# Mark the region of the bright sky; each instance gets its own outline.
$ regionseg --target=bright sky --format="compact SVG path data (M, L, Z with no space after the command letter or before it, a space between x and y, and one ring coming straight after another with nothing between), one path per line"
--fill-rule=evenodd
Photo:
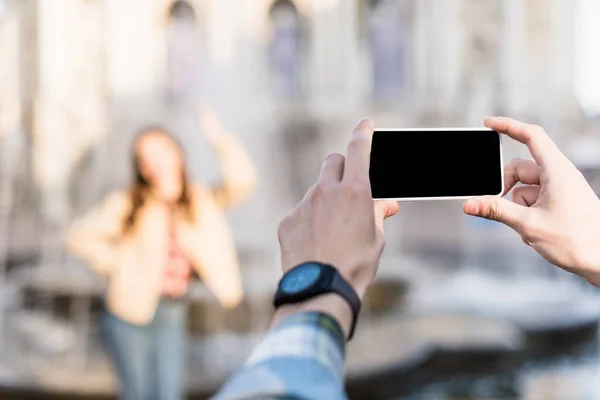
M583 107L591 116L600 115L600 1L596 0L580 0L580 8L578 16L577 33L578 37L577 44L577 62L576 66L577 80L577 92Z

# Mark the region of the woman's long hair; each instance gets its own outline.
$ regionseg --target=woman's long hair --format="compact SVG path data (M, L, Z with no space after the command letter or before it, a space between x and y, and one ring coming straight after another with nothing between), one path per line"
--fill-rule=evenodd
M194 220L194 214L191 199L191 194L182 146L174 136L163 128L159 127L149 127L141 130L137 135L133 143L132 150L132 156L134 176L134 181L130 189L131 207L129 212L125 218L123 224L123 230L126 234L131 232L135 226L139 212L145 203L147 198L150 194L151 184L143 175L141 169L139 155L137 150L138 144L142 139L152 134L159 133L169 138L178 149L181 157L182 189L179 199L176 202L176 207L184 211L185 217L190 221Z

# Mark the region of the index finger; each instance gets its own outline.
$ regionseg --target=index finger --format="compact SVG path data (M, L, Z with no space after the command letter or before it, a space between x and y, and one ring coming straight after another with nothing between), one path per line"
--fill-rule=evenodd
M560 159L564 157L556 145L544 130L538 126L529 124L505 117L491 117L485 119L485 126L501 133L505 134L515 140L526 145L537 164L541 166L548 166L553 164Z
M370 154L371 150L372 138L375 128L372 120L365 118L360 121L354 130L352 139L348 146L344 171L343 180L360 179L366 179L368 182L369 176Z

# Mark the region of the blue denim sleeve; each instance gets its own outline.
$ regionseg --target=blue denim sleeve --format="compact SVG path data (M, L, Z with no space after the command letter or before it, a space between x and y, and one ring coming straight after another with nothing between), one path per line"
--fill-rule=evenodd
M270 330L266 336L253 352L244 367L229 380L212 400L274 400L291 399L314 400L347 400L344 388L345 341L342 330L336 320L325 314L313 312L292 315Z

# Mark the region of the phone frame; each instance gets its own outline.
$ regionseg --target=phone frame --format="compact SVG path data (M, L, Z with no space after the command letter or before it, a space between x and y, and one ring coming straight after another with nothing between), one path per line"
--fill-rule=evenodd
M374 132L375 134L379 131L396 132L434 131L446 131L450 132L455 131L490 131L494 132L495 130L485 127L477 128L471 127L469 128L376 128ZM426 201L449 200L462 200L474 198L482 196L440 196L438 197L410 197L400 198L373 198L373 200L388 200L401 202L410 201ZM503 164L502 134L496 131L499 137L500 162L501 180L501 188L499 193L491 196L499 197L503 195L504 189L504 162Z

